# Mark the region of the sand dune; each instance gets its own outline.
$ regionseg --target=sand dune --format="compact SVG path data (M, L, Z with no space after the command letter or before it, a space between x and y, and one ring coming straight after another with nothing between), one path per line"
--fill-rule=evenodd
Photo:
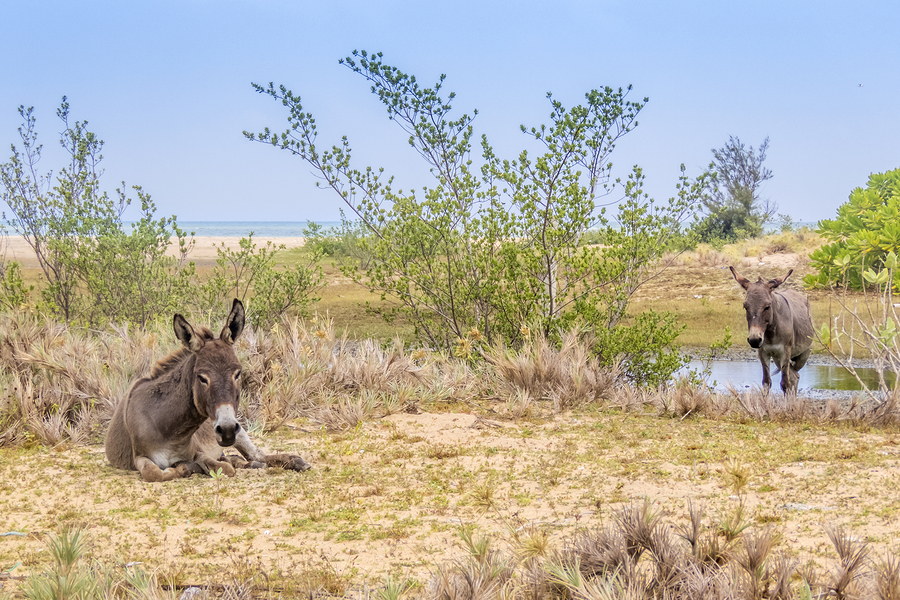
M194 238L195 244L189 255L189 259L199 264L213 263L217 256L217 248L224 244L226 248L233 250L239 250L240 237L222 237L205 236ZM4 241L0 241L0 257L5 256L6 261L17 261L25 268L38 268L38 263L34 251L22 236L10 235ZM288 248L303 246L305 238L297 237L271 238L254 236L254 242L258 248L264 247L270 240L275 246L283 244ZM172 238L167 254L174 255L178 252L178 238Z

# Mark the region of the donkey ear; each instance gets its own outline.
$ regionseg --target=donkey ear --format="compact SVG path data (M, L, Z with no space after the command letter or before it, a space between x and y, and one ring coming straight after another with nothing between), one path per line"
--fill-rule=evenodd
M173 328L177 338L181 341L184 346L193 352L197 352L203 347L204 343L203 339L198 335L193 328L182 315L175 313L173 321Z
M232 308L226 320L226 322L220 335L221 340L229 344L233 344L241 334L243 330L245 322L245 313L243 305L238 298L234 299Z
M794 269L790 269L786 275L780 278L776 278L769 281L768 285L770 289L774 289L778 287L783 284L792 273Z
M731 271L736 281L740 284L743 289L747 290L751 283L749 280L737 273L733 266L728 267Z

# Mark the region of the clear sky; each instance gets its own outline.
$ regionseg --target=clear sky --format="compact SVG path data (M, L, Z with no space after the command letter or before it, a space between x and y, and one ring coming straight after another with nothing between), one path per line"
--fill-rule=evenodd
M469 2L196 0L8 1L0 2L0 160L8 160L10 143L17 143L18 105L35 106L46 169L60 165L53 157L61 128L54 112L63 94L68 96L73 118L86 121L105 142L104 179L111 192L121 180L143 186L157 204L160 215L176 214L182 221L336 220L341 202L333 192L317 190L309 168L294 156L245 140L242 130L283 129L287 112L279 104L252 91L251 82L284 84L297 93L318 121L320 145L349 137L358 167L383 166L404 189L428 183L427 169L360 77L337 63L355 49L384 52L385 61L429 84L446 73L445 91L456 91L455 109L468 112L477 107L476 134L486 133L499 156L511 158L528 145L518 126L545 123L550 111L546 91L570 107L592 88L633 86L632 99L651 98L634 131L622 139L613 155L614 173L624 178L635 163L645 170L650 195L662 201L672 195L681 162L695 176L711 161L711 148L723 146L731 134L756 147L769 135L768 167L775 173L762 192L798 222L832 218L853 187L864 185L870 173L900 167L900 1L725 1L557 0L553 2Z

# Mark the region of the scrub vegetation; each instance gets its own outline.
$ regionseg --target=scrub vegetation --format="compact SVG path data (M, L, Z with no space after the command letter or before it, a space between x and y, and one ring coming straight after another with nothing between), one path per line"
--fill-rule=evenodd
M304 247L289 248L247 236L204 262L190 260L195 241L172 217L158 218L149 195L134 187L143 215L130 231L120 218L130 201L123 185L113 200L100 189L102 141L61 104L62 146L70 160L54 175L37 170L40 153L33 110L22 107L21 143L0 169L11 231L26 240L35 264L5 260L5 230L0 239L0 594L16 598L431 598L439 600L578 598L900 598L896 487L900 466L900 397L889 385L843 401L820 402L751 390L715 391L696 373L677 372L686 360L682 344L707 357L726 350L743 329L742 293L725 267L769 279L794 269L793 283L807 281L820 350L842 361L864 355L885 371L900 365L893 302L896 250L854 270L861 230L846 251L837 247L838 225L798 231L786 221L782 233L730 241L708 219L689 223L699 206L733 224L742 205L762 224L756 185L772 175L761 167L768 141L748 155L757 173L747 181L712 172L678 180L676 198L659 204L643 195L639 167L623 182L610 181L610 155L617 140L631 130L644 103L627 100L629 90L595 89L572 108L550 97L550 123L522 129L534 150L503 160L482 137L480 165L472 160L474 114L451 116L452 94L441 96L443 77L430 89L369 53L354 53L343 64L366 81L436 176L433 188L404 194L373 169L351 166L349 145L317 146L315 121L287 87L255 86L288 109L288 130L246 135L294 154L316 169L351 214L338 232L308 224ZM247 303L249 326L234 347L242 364L240 420L269 451L301 454L314 468L302 474L272 468L153 484L107 465L101 444L114 408L134 381L177 347L170 320L177 310L200 324L217 322L234 296ZM850 199L863 207L894 197L895 174L884 174ZM718 168L740 163L745 148L733 137ZM614 220L599 209L615 199Z

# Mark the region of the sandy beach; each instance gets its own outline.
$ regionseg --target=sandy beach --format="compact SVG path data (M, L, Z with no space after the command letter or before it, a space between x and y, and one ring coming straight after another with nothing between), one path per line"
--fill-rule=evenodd
M240 237L225 237L203 236L193 238L195 243L189 255L189 259L200 265L210 264L214 263L217 256L217 248L224 244L226 248L233 250L239 250ZM0 242L0 259L5 255L5 260L19 262L22 267L27 269L39 267L35 253L22 236L15 235L9 235L4 242ZM304 246L305 238L301 237L258 237L254 236L253 240L258 248L266 247L267 242L271 242L276 246L283 244L288 248ZM171 238L167 254L175 256L178 250L178 238Z

